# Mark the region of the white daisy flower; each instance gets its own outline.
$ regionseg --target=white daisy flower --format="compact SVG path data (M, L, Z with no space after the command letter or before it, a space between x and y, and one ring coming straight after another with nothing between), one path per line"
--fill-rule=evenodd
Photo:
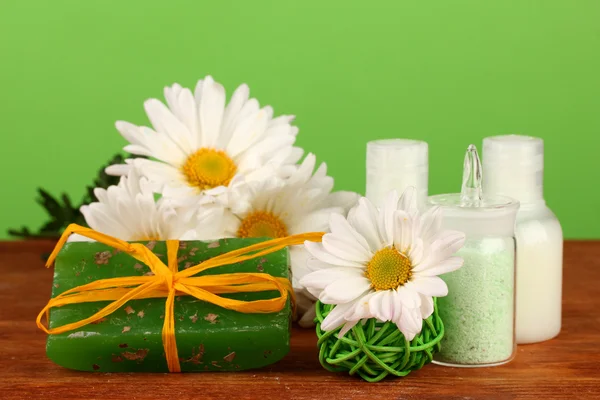
M350 208L355 205L359 196L355 193L342 191L332 192L334 181L327 173L326 163L322 163L315 172L316 157L310 153L296 169L284 179L274 179L242 185L229 196L229 209L221 216L220 237L268 237L275 238L309 232L323 232L327 230L329 218L332 213L345 215ZM315 298L307 292L303 291L299 281L309 271L305 265L309 255L303 246L292 246L290 250L292 273L292 283L297 295L299 314L310 311L300 322L305 325L313 324Z
M337 214L332 214L329 222L331 233L325 234L321 243L305 242L305 248L314 256L309 261L309 267L314 271L302 278L300 283L323 303L336 305L323 321L320 327L327 332L342 327L339 336L343 335L361 320L375 318L383 322L392 320L408 340L412 340L422 329L422 321L433 313L433 297L445 296L448 291L446 284L438 275L454 271L462 266L463 259L453 254L464 245L465 236L462 232L441 230L441 214L438 208L432 208L421 216L416 206L416 193L413 187L407 189L400 199L395 191L389 194L382 208L377 210L366 198L361 198L358 205L350 211L347 219Z
M130 144L123 148L127 152L152 158L152 160L140 158L127 160L127 164L110 166L106 172L113 175L125 175L133 164L152 182L155 190L175 199L202 194L218 196L226 192L226 188L244 180L251 181L269 178L288 164L295 164L303 154L301 149L293 147L298 129L290 125L294 116L281 116L273 119L273 109L268 106L261 108L257 100L249 97L249 87L244 84L237 88L228 104L223 86L209 76L199 81L194 92L177 84L165 88L166 105L156 99L147 100L144 105L153 129L121 121L116 122L117 129Z
M139 176L138 170L134 168L129 171L128 176L123 176L117 186L112 186L107 189L95 188L94 193L98 201L82 207L81 211L90 228L126 241L185 239L189 240L202 238L196 230L198 220L202 220L203 224L214 224L219 214L212 208L201 207L194 211L194 218L190 219L190 214L185 215L174 208L172 202L164 198L155 201L155 197L148 179ZM74 240L82 240L78 235Z

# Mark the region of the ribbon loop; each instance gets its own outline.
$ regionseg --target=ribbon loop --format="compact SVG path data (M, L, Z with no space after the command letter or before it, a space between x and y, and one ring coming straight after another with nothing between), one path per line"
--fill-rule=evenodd
M147 276L120 277L100 280L67 290L49 301L36 318L37 327L49 334L58 334L80 328L113 313L130 300L161 297L165 298L165 315L162 333L162 339L167 365L170 372L181 372L175 336L174 299L179 294L188 295L224 308L244 313L271 313L280 311L285 307L290 293L295 308L294 293L289 279L262 273L236 273L213 275L193 276L212 268L239 263L275 252L291 245L299 245L307 241L320 241L324 233L319 232L296 235L270 240L225 253L181 271L178 270L178 261L179 240L166 240L168 262L166 266L149 248L139 243L130 243L75 224L70 224L62 235L47 262L46 267L51 265L71 234L79 234L124 252L148 266L155 275ZM58 327L51 328L47 327L49 309L65 305L97 301L113 301L90 317ZM279 291L279 296L271 299L248 301L236 300L220 296L218 294L267 291L272 290ZM45 315L46 325L41 321Z

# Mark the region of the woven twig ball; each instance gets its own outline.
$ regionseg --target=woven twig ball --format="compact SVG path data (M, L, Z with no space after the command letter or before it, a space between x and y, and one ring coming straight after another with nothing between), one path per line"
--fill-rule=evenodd
M444 326L438 314L436 299L434 297L434 313L424 321L422 331L409 342L393 322L379 322L374 318L367 320L364 324L359 322L341 338L337 336L341 328L326 332L321 329L321 323L328 314L335 306L323 304L319 300L316 304L316 330L318 338L319 360L324 368L333 372L347 372L351 375L357 374L366 381L377 382L389 375L402 377L432 361L435 353L439 351L441 347L440 342L444 334Z

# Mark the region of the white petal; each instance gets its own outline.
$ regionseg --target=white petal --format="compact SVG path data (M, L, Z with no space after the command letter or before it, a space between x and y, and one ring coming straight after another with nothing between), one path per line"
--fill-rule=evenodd
M293 144L295 143L295 137L291 135L280 135L272 137L266 137L261 140L257 143L251 146L247 151L260 155L260 160L264 163L269 162L264 155L275 155L280 152L286 149L291 149ZM281 164L280 160L277 164Z
M347 321L344 319L344 315L353 305L353 303L342 304L336 305L321 323L321 328L325 331L329 331L334 330L343 325Z
M358 269L354 268L336 267L332 267L312 272L301 278L299 282L303 287L320 289L324 289L325 287L338 280L344 280L350 278L360 278L364 274Z
M118 185L109 187L105 190L97 188L95 192L99 201L82 207L81 211L90 227L97 230L124 240L138 240L151 237L157 237L162 240L178 239L191 229L193 221L182 218L174 209L168 199L162 198L156 202L149 181L145 178L139 176L137 168L131 168L127 176L122 176Z
M165 186L173 188L176 187L189 187L182 173L176 168L166 163L151 160L141 159L136 159L132 162L132 166L134 167L153 184L153 189L158 192L163 192L164 195L168 195L164 190Z
M425 277L421 276L416 276L410 283L410 287L417 292L423 295L435 297L442 297L448 295L448 288L445 282L440 278L436 276Z
M319 297L320 301L326 304L338 304L350 302L360 297L371 288L371 281L365 277L350 277L352 278L347 278L336 280L325 287Z
M403 307L400 317L397 319L396 323L399 329L404 335L409 342L421 331L422 327L422 318L420 314L420 309L411 309Z
M203 206L196 205L196 207L200 207L197 213L196 221L194 227L196 231L197 240L216 240L221 238L234 237L239 225L239 220L228 210L223 208L220 204L216 203Z
M323 248L329 253L341 259L353 262L366 264L370 260L372 255L363 248L355 245L354 244L339 237L333 234L325 234L322 239Z
M394 217L395 218L394 229L394 245L397 250L403 254L407 254L413 242L414 234L412 220L406 212L402 210L397 210Z
M447 230L449 231L444 231L436 236L436 240L432 243L428 250L429 252L434 253L438 255L437 259L444 259L454 254L463 247L465 240L465 235L463 232L455 231L451 231Z
M292 275L292 284L294 289L303 287L299 283L300 279L307 275L311 272L308 266L308 259L312 257L304 247L305 246L290 246L289 249L291 265Z
M296 234L310 232L323 232L328 230L329 226L328 222L330 215L334 212L338 212L341 210L333 208L328 209L321 209L302 216L301 216L300 220L291 225L288 233L292 234Z
M393 243L395 216L396 212L398 209L398 193L394 190L386 195L382 209L380 210L379 221L379 231L385 247L392 245Z
M333 206L340 207L344 210L342 214L346 214L350 209L356 205L360 197L357 193L348 191L337 191L328 195L323 204L324 207L329 207Z
M216 147L221 127L224 112L225 102L225 91L223 86L213 80L209 75L205 80L202 87L202 94L199 105L199 115L200 129L203 147L208 147L212 148Z
M420 295L421 299L421 304L420 311L423 319L425 319L432 315L434 310L434 303L432 297L423 295L422 294Z
M292 148L287 154L286 158L282 160L282 162L290 164L295 164L299 162L299 161L302 157L304 153L304 149L297 147L292 147ZM293 130L293 131L297 132L297 128L292 126Z
M224 112L220 138L218 144L219 148L225 148L233 133L233 128L239 113L244 105L248 101L249 95L249 87L245 84L241 84L234 92Z
M197 82L194 92L194 97L197 104L199 104L201 100L202 96L203 87L205 79L202 79Z
M195 142L195 138L192 138L192 134L185 125L172 114L172 113L163 103L156 99L149 99L144 104L146 112L155 130L158 132L166 134L177 146L184 154L188 155L196 150L193 146L193 142Z
M403 307L414 308L420 307L420 298L418 294L411 285L411 282L407 282L405 285L401 286L396 290L395 297L395 305L401 304Z
M445 260L438 262L434 264L430 264L425 262L420 264L419 266L413 268L413 275L416 277L421 277L436 276L451 272L456 270L462 267L464 261L461 257L457 256L453 256Z
M452 256L464 245L465 239L465 234L461 232L448 230L439 233L435 236L433 241L426 251L426 256L421 264L425 264L426 266L419 265L419 267L414 270L420 270L424 268L435 264Z
M431 239L435 237L441 229L443 217L443 215L441 207L435 206L429 209L421 216L420 221L420 228L418 234L422 239L425 243L429 243Z
M268 116L263 108L256 111L246 118L237 123L230 140L226 147L226 151L231 157L235 158L263 139L266 127L268 123ZM258 104L252 99L247 102L245 107L252 107L255 105L258 109Z
M126 175L132 167L128 164L114 164L116 165L112 165L105 168L105 171L107 175L115 176L119 176Z
M398 207L403 210L410 215L414 214L418 212L417 207L417 195L416 190L413 186L408 186L400 198Z
M190 144L194 150L195 149L200 148L199 143L197 106L192 92L187 88L183 88L178 84L174 84L170 87L165 87L164 94L168 107L178 120L186 126L190 134Z
M347 238L347 244L360 247L361 253L364 249L364 253L369 259L373 256L369 245L363 236L358 233L341 214L331 214L329 223L332 234L341 238Z
M333 265L346 267L349 266L364 269L365 265L361 263L356 262L339 258L331 254L324 249L321 243L317 243L306 241L305 244L305 248L316 258L323 262Z
M409 250L408 255L411 262L413 266L418 264L422 262L424 254L424 246L423 241L420 237L415 237L413 242Z
M378 319L383 322L392 320L394 315L394 309L396 306L394 303L394 295L393 291L386 290L384 291L378 291L375 295L370 298L369 305L370 313Z
M348 221L355 230L362 235L367 242L370 250L374 253L384 247L377 225L378 211L367 198L360 198L357 206L350 210L348 217Z
M169 180L164 183L162 187L159 186L159 189L155 191L161 193L163 196L172 198L176 202L181 201L185 201L190 198L194 198L202 193L199 189L193 186L189 186L186 181L180 180ZM158 178L154 183L162 182L162 178Z
M310 272L314 272L319 270L331 268L334 268L334 266L330 264L324 262L314 257L310 257L307 261L307 265L308 269ZM360 269L356 269L359 273L363 273Z
M357 321L363 319L368 319L376 316L372 313L370 305L371 302L374 297L383 292L378 292L371 290L352 303L355 305L345 313L345 319L349 321Z
M295 116L293 115L282 115L272 119L270 123L270 127L274 127L276 126L289 124L295 120Z
M309 181L313 173L314 167L316 163L316 156L309 152L301 164L296 167L296 170L293 176L289 177L287 182L291 185L305 184Z
M175 165L180 165L185 161L187 154L166 132L158 132L146 127L139 127L124 121L117 121L115 125L123 137L130 142L133 147L129 149L139 151L135 154L147 155L151 154L156 159Z
M354 321L350 321L346 322L338 334L337 337L340 338L342 337L356 325L359 321L360 320L352 320Z

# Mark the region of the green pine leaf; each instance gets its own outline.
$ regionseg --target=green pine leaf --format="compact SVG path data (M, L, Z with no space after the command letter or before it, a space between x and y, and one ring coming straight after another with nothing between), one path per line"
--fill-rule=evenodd
M26 238L31 236L32 235L28 228L24 227L23 227L19 229L10 229L8 230L8 234L11 236Z
M61 212L61 206L58 200L57 200L49 193L42 188L38 188L38 194L37 203L41 205L46 211L50 216L59 215Z

